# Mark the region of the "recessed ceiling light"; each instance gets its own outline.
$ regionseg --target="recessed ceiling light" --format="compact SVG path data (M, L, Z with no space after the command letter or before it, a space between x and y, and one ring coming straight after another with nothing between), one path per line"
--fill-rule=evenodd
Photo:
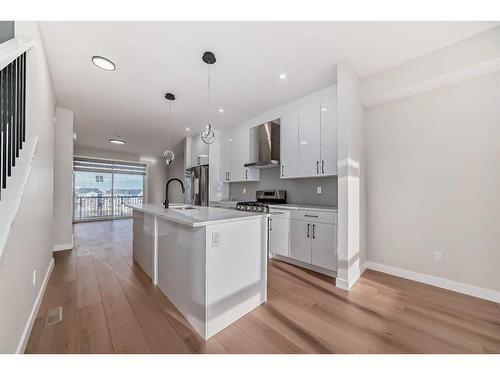
M327 110L327 108L321 108L321 111L326 112Z
M191 129L188 127L185 128L186 131L190 131Z
M108 71L114 71L116 68L115 64L110 60L104 57L100 56L93 56L92 58L92 62L97 66L102 69Z
M120 139L112 138L113 139L109 139L109 142L115 144L120 145L124 145L126 142L125 141Z
M232 142L234 140L230 138L229 141Z
M221 108L217 110L219 111L217 112L223 113L224 111L225 110Z
M280 79L286 79L286 77L287 77L285 73L281 73L279 76Z

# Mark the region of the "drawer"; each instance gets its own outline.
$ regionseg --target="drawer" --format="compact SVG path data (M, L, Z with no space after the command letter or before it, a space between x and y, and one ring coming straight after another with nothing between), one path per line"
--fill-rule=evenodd
M290 210L280 209L271 208L269 209L269 213L272 217L273 216L284 218L290 218Z
M337 224L337 212L320 211L308 210L290 210L290 218L298 220L318 222L329 224Z

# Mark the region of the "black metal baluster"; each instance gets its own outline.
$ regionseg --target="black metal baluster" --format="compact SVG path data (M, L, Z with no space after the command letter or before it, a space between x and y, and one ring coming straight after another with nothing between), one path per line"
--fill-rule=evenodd
M24 142L26 138L25 139L26 133L26 120L25 122L26 114L26 54L25 52L22 56L22 60L23 64L22 69L22 94L23 92L22 101L22 110L23 114L22 129L22 141Z
M11 170L16 164L16 127L15 120L16 122L15 110L16 100L15 91L15 87L16 61L14 60L11 64L10 88L11 96L10 112L11 134Z
M1 186L4 190L6 187L6 182L7 174L6 176L7 166L7 124L6 120L7 96L7 70L5 67L2 71L2 103L1 112L2 134L2 174L1 178L2 182Z
M12 163L11 159L12 151L11 132L12 134L11 125L11 103L12 99L11 90L11 63L7 68L7 102L6 111L7 131L6 135L7 141L7 177L11 177L11 171Z
M16 157L19 157L19 151L21 147L21 143L20 110L20 101L21 103L20 95L20 63L21 59L20 57L16 59Z
M3 151L2 153L3 147L4 122L3 114L4 98L4 69L0 70L0 200L1 198L1 192L3 185L2 180L3 182Z

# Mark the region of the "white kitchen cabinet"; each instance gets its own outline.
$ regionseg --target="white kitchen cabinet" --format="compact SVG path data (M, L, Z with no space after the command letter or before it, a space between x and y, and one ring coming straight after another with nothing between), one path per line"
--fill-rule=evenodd
M299 114L299 128L298 147L299 151L298 155L299 161L299 173L301 177L308 177L320 175L320 136L320 108L319 103L313 102L302 107Z
M227 182L256 181L260 181L260 170L252 168L247 168L243 165L249 162L250 158L255 159L255 145L252 145L250 141L248 128L243 130L229 131L225 131L222 135L221 149L220 151L221 177L222 181Z
M311 263L311 223L306 221L290 219L290 244L289 257L307 263Z
M220 153L219 161L220 165L221 181L226 182L230 182L231 153L232 139L232 133L227 131L221 134Z
M283 115L280 121L280 158L281 168L280 172L281 178L292 178L300 176L299 172L298 133L299 116L297 112L293 111Z
M314 222L312 222L311 235L311 262L313 265L332 270L337 270L337 258L335 250L337 245L337 230L336 225Z
M285 211L272 210L270 211L269 232L269 249L270 253L274 254L289 257L289 244L290 222Z
M294 209L287 210L287 214L282 216L281 220L288 217L289 239L288 256L285 251L277 250L271 247L271 253L294 259L304 263L303 267L307 267L307 264L318 267L313 269L320 272L328 270L328 272L337 270L337 213L333 211L317 211ZM274 243L279 243L277 238ZM270 231L270 236L274 235Z
M336 124L337 120L337 116L336 95L332 95L324 99L320 105L320 143L321 141L320 151L321 155L320 160L320 169L321 175L330 176L337 175L337 135L336 137L337 128Z
M337 175L337 157L336 94L331 92L324 96L308 100L281 116L281 178L319 177Z

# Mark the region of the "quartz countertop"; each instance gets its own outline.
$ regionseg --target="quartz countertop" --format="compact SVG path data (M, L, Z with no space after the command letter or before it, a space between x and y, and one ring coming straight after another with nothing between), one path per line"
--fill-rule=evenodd
M310 205L290 204L270 204L269 207L271 208L275 208L291 210L301 210L320 211L337 212L338 210L339 209L335 206L319 205Z
M138 211L192 227L198 227L216 224L220 224L253 219L264 216L264 218L269 214L256 213L252 213L244 211L230 210L222 208L189 205L171 204L170 209L165 209L161 204L127 204L126 206ZM178 208L187 206L195 208L184 210Z

